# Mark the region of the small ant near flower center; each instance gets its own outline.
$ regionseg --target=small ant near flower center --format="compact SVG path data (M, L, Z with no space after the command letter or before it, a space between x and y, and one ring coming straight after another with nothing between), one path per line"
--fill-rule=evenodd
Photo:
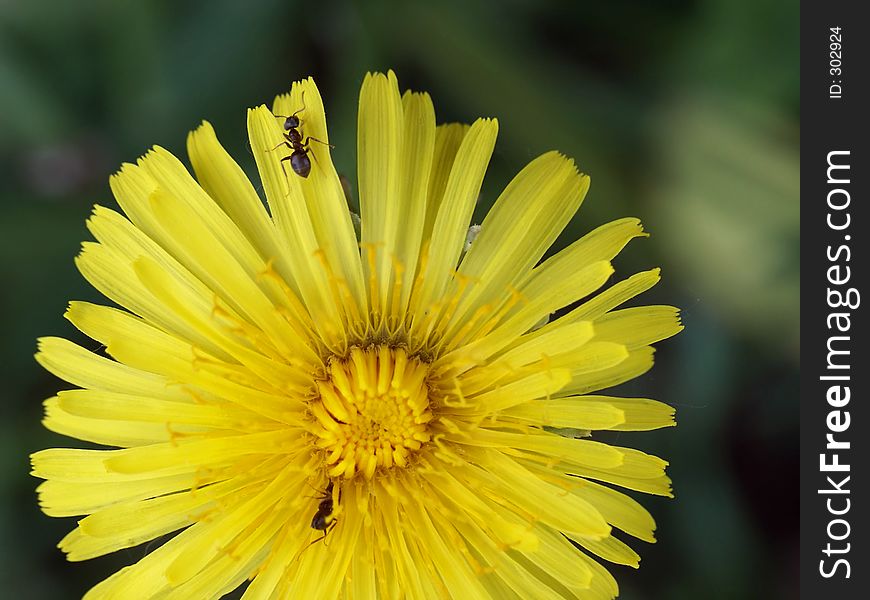
M334 148L331 144L310 136L304 139L300 129L302 121L297 115L305 109L304 96L303 90L302 99L302 107L289 116L274 115L279 118L284 118L284 140L271 150L284 146L293 151L290 155L280 159L282 166L284 162L289 160L291 167L295 173L303 178L307 178L311 170L311 162L308 155L310 142L314 141Z
M332 513L334 507L332 494L333 488L333 483L331 480L318 498L320 500L318 508L311 521L311 528L323 532L323 536L310 543L313 544L326 538L327 534L338 524Z
M298 560L305 551L315 544L324 540L331 531L338 523L333 513L334 503L332 494L334 485L330 480L324 490L314 489L319 493L315 498L319 501L318 508L312 518L310 527L317 531L323 532L322 536L310 542L301 549L296 555L293 560Z

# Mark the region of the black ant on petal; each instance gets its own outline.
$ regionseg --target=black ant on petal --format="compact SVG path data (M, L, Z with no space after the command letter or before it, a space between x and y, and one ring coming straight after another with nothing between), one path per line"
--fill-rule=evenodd
M311 528L322 532L324 534L306 546L310 547L318 542L325 539L338 523L332 513L334 507L332 499L332 482L326 483L326 489L321 492L317 499L321 501L317 506L317 511L311 519Z
M310 544L313 544L326 538L328 534L337 524L336 518L332 515L334 506L332 493L333 489L333 483L331 480L327 485L325 489L318 498L320 500L318 508L311 521L311 528L323 532L322 536Z
M289 116L274 115L279 118L284 118L284 140L271 150L275 150L283 145L293 151L290 155L279 160L282 164L289 159L291 167L295 173L303 178L307 178L311 170L311 162L308 154L310 141L315 141L333 148L334 146L316 138L310 137L303 138L300 128L303 121L297 115L305 109L303 91L302 98L303 106Z
M312 518L310 527L317 531L323 532L322 536L310 542L301 549L295 556L294 561L299 559L304 552L316 543L324 540L331 531L338 523L333 513L334 503L332 494L334 485L330 480L324 490L316 490L320 494L315 498L319 500L318 508Z

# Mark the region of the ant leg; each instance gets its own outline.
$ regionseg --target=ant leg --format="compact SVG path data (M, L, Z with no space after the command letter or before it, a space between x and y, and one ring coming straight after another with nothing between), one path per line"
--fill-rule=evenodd
M323 144L333 149L336 147L333 145L313 137L310 136L305 139L305 142L301 144L301 146L307 153L310 141L315 141L319 143ZM319 164L316 156L313 152L309 155L313 158L314 163Z
M311 542L299 551L294 560L298 560L304 552L311 548L313 545L322 540L326 536L323 536Z
M325 540L329 532L337 525L337 521L333 520L327 528L324 534L320 537L312 541L307 545L297 554L297 558L304 552L312 546L321 541ZM324 543L325 547L326 545L325 541Z
M286 170L286 166L285 162L291 159L293 155L292 154L280 159L279 161L282 167L285 177L289 178L290 177Z
M291 148L290 144L285 140L276 145L274 148L268 149L267 148L266 152L271 152L281 147L282 145Z
M324 491L320 489L313 486L310 482L306 481L306 484L313 490L317 492L322 495L324 492Z
M314 141L327 146L334 150L335 146L333 145L313 137L310 136L306 138L304 144L303 142L303 147L307 147L308 146L310 141Z
M319 494L316 496L305 496L308 498L314 499L323 500L327 499L331 497L331 493L329 493L324 490L312 487L309 483L308 485ZM282 159L282 163L285 159Z
M321 538L319 539L324 540L324 546L327 548L328 544L325 540L326 537L337 524L337 520L333 520L327 528L325 532Z

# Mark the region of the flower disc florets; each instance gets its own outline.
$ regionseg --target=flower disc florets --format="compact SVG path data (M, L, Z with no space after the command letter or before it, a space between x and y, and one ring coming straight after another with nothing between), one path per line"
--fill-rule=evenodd
M405 350L381 345L365 348L353 347L345 359L333 358L329 363L327 378L317 382L318 397L311 405L311 411L316 421L312 428L317 437L317 446L325 450L329 476L350 478L359 472L370 480L378 468L405 467L411 454L432 438L427 424L433 419L426 380L429 365L409 355Z

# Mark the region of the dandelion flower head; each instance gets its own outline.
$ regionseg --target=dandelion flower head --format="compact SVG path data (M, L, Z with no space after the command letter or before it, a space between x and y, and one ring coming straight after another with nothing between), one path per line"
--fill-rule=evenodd
M358 216L350 212L342 183L332 163L323 103L313 80L303 80L273 103L247 111L248 134L266 201L205 123L187 137L192 172L160 146L111 177L111 189L123 213L97 205L87 225L96 241L85 242L76 263L83 276L116 307L72 301L65 316L102 349L94 351L60 338L41 338L37 358L45 368L74 387L46 401L45 427L107 449L45 449L32 456L41 507L48 515L80 519L59 546L73 562L151 542L145 556L92 588L87 598L217 598L248 582L243 599L613 598L619 588L600 560L636 566L640 558L624 539L654 540L652 515L620 489L666 496L672 494L663 459L596 440L598 431L647 431L675 424L671 407L651 399L604 396L597 392L634 378L652 367L653 344L681 330L677 309L666 306L621 307L660 280L657 268L611 283L612 260L631 239L646 236L637 218L624 218L599 227L550 258L544 255L581 205L590 183L570 159L551 151L532 161L507 185L479 227L469 227L499 128L493 119L437 126L432 101L426 93L401 93L394 73L366 76L360 93L358 131ZM286 116L299 116L300 148L284 143ZM310 160L310 173L298 174L294 150Z

